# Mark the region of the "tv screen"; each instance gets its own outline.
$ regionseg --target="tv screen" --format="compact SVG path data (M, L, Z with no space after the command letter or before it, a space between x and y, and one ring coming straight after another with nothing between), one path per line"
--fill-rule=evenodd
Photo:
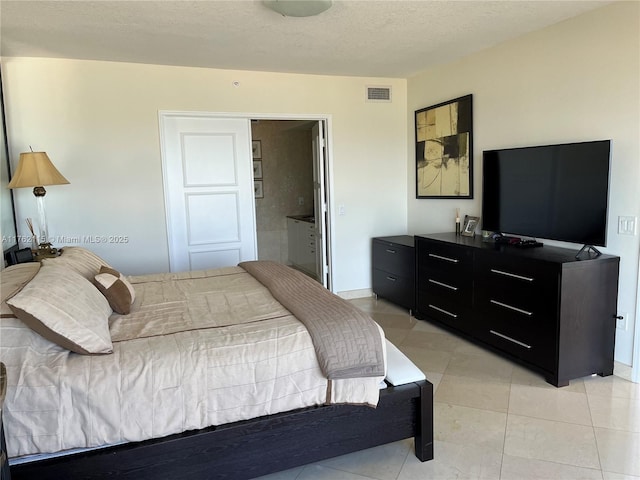
M610 140L483 151L483 189L482 222L484 230L506 234L564 241L596 246L606 246L606 232L610 155Z

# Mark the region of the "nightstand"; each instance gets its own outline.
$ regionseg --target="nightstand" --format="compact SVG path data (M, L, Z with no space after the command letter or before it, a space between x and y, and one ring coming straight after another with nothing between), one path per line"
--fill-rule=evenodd
M375 294L411 311L415 310L415 268L414 237L406 235L401 236L379 237L372 239L372 287Z

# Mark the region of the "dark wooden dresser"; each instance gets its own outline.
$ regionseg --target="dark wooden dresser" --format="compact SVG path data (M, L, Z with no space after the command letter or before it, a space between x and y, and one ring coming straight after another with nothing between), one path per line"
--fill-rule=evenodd
M484 242L478 237L464 237L447 233L415 236L416 266L416 317L430 320L445 326L526 366L543 374L548 382L556 386L567 386L570 380L595 373L604 376L613 374L613 363L618 284L619 257L608 255L578 260L574 257L577 251L555 247L520 248Z
M415 270L414 237L406 235L372 238L372 287L375 294L411 311L415 310Z

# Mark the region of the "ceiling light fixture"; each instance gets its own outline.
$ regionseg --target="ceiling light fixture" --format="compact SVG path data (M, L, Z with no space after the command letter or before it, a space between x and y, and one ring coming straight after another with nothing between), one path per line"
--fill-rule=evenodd
M332 5L332 0L263 0L263 4L270 9L284 16L293 17L307 17L317 15L329 9Z

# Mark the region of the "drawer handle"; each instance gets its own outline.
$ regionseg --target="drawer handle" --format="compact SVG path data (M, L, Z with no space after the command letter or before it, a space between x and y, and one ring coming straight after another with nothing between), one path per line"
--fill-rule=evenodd
M433 258L446 261L453 263L459 263L459 260L457 259L447 257L429 253L428 255Z
M388 249L386 249L387 254L388 253L395 254L396 252L396 250Z
M494 304L517 312L528 316L532 316L533 314L534 313L512 306L492 299L489 301Z
M490 333L504 339L514 343L527 349L531 349L532 347L531 346L519 341L512 338L506 335L500 333L490 329Z
M432 279L428 279L429 282L455 291L459 290L458 289L458 287L453 286L437 281Z
M433 309L450 316L454 318L457 318L458 315L438 307L431 304L428 305L428 306Z
M489 270L493 273L494 273L526 281L530 282L534 281L534 278L519 275L495 269L494 269Z
M386 277L387 280L395 282L397 279L393 277L389 276Z

